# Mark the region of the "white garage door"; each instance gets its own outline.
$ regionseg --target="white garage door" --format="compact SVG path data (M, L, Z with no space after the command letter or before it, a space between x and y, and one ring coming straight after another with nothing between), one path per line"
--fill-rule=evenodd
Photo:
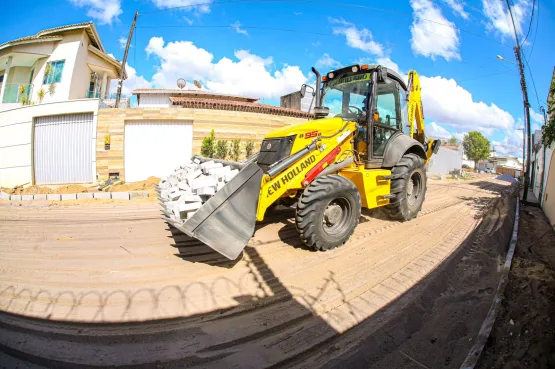
M70 114L35 118L34 139L34 171L36 184L49 184L82 183L93 182L93 159L94 155L93 126L93 113L82 113L80 114Z
M192 123L188 121L146 121L134 122L125 122L124 143L124 160L125 182L132 182L144 180L151 176L164 177L170 174L177 165L183 164L191 158L193 137Z

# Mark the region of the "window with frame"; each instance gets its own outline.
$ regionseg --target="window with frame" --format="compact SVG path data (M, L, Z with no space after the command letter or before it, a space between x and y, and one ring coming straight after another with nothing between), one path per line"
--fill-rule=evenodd
M0 75L0 83L3 83L4 78L4 74Z
M49 73L44 75L43 84L57 83L61 82L62 73L64 68L65 60L59 60L61 61L56 61L48 62L46 67L45 70L49 69Z

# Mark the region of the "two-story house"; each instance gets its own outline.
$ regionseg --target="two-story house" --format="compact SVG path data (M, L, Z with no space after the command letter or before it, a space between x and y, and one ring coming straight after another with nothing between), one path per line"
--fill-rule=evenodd
M0 186L12 186L22 184L45 184L94 182L96 175L96 135L98 110L102 100L110 95L110 81L119 78L122 68L121 63L107 54L93 23L87 22L43 30L33 35L6 42L0 45Z
M87 98L105 98L109 95L110 81L118 78L121 70L121 63L107 54L101 42L93 22L87 22L78 24L63 26L40 31L36 35L24 37L0 44L0 110L5 110L22 104L55 102Z

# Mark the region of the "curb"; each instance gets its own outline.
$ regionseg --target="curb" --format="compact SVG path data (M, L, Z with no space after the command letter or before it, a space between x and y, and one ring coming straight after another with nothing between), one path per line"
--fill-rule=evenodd
M495 297L493 301L487 316L482 325L475 343L468 354L465 360L460 367L460 369L473 369L476 365L485 346L492 330L497 316L499 312L499 308L504 297L504 292L508 282L509 274L515 249L517 242L518 235L519 213L520 203L517 195L517 199L515 209L515 217L512 236L503 269L503 273L500 279Z
M49 200L54 201L65 201L70 200L99 198L100 199L109 199L128 200L136 198L146 198L155 196L155 194L150 194L145 191L134 191L130 192L93 192L73 194L39 194L17 195L10 195L0 191L0 200L17 201Z

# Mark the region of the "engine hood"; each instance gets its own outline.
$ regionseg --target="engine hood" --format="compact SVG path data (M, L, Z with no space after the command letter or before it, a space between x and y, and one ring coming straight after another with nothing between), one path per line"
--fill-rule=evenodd
M340 129L345 125L346 121L340 118L324 118L326 119L310 120L304 121L281 127L270 132L265 137L264 139L285 137L293 135L297 135L315 131L324 136L336 133Z

